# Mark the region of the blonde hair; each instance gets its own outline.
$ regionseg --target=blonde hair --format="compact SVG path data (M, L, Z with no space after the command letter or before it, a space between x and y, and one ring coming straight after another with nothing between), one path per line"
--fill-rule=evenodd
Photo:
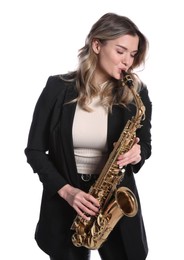
M138 90L140 85L140 81L138 76L132 70L145 63L145 60L148 47L148 42L145 36L140 32L138 28L129 18L112 13L106 13L93 25L86 39L85 44L79 51L78 56L79 60L78 69L75 71L70 73L67 78L71 81L75 80L78 93L78 97L77 100L80 106L85 110L90 111L90 109L88 105L92 98L93 97L99 94L99 87L91 84L98 60L97 54L93 51L92 47L92 43L94 39L98 39L103 45L109 40L115 39L121 36L125 35L138 36L139 38L138 51L134 59L134 61L131 67L128 71L132 77L134 81L134 87ZM132 101L133 97L128 87L124 87L120 86L120 81L112 78L106 85L103 90L100 94L101 100L102 105L108 109L108 110L112 110L112 105L116 104L125 106Z

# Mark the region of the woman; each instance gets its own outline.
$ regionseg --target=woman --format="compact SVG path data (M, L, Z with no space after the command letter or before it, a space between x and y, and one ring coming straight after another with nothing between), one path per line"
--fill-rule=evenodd
M146 237L139 198L133 173L138 172L144 163L151 155L151 104L146 87L133 72L134 68L141 66L145 61L148 43L145 37L131 20L126 17L111 13L106 13L93 26L86 39L85 46L79 50L79 65L76 71L62 75L53 76L49 77L46 86L40 96L36 105L29 135L27 147L25 151L28 163L39 176L40 180L43 184L43 193L39 219L36 230L35 238L40 248L49 255L51 260L86 260L90 258L90 251L85 247L76 247L72 242L72 233L71 226L77 214L86 220L91 216L97 215L100 207L98 200L88 193L90 187L98 177L123 129L127 121L135 115L136 109L131 92L127 87L121 84L122 72L126 71L132 76L135 90L139 93L146 109L145 118L141 128L137 130L137 136L131 149L118 157L117 163L120 168L126 166L126 173L119 186L127 186L135 195L138 202L138 211L135 217L130 218L126 217L121 218L110 234L106 242L100 247L99 252L101 259L108 260L142 260L146 258L148 250Z

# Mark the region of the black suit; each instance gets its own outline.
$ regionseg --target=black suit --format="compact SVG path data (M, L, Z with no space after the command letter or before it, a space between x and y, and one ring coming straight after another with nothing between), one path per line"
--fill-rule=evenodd
M36 231L36 240L41 249L50 255L58 257L62 255L68 244L71 243L71 232L70 227L76 214L72 207L56 193L61 187L68 183L76 187L80 187L80 180L77 172L73 150L72 133L72 124L76 106L76 102L66 103L77 97L77 94L74 83L66 83L58 76L53 76L48 79L46 86L41 94L36 106L30 131L27 148L25 150L28 162L32 167L34 172L38 173L40 179L43 184L43 194L40 213L40 217ZM132 218L123 217L119 222L116 228L121 228L122 240L127 256L132 260L144 260L147 254L147 244L141 212L140 204L133 173L137 173L151 153L151 136L150 132L151 126L151 103L148 96L147 88L143 87L140 93L142 100L146 107L146 118L143 122L142 128L137 131L137 135L140 139L142 161L136 165L127 167L127 172L120 186L126 186L130 188L137 197L139 205L139 210L137 215ZM136 109L134 105L130 105L129 109L113 106L112 112L108 117L108 142L109 152L112 150L114 141L116 142L127 121L135 114Z

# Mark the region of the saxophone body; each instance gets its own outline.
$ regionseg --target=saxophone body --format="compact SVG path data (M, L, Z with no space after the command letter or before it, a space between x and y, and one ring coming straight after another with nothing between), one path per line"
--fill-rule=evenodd
M118 184L122 181L125 173L125 167L119 168L117 161L119 155L124 154L132 148L136 135L136 130L141 127L141 120L143 120L145 113L145 108L139 95L133 88L133 81L129 74L125 73L122 82L122 83L129 87L132 92L136 106L136 115L131 118L131 120L128 120L117 142L96 182L90 187L89 193L99 201L100 205L99 213L95 216L91 216L89 220L84 220L81 216L77 215L72 224L71 229L75 231L72 237L73 244L78 247L83 246L90 249L98 249L103 244L114 227L122 216L132 217L136 215L138 210L138 205L136 197L130 189L126 187L121 187L117 189Z

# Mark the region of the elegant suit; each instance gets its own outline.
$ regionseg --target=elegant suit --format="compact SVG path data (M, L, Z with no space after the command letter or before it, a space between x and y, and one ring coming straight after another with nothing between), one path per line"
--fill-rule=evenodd
M67 183L80 188L80 180L77 172L73 150L72 133L72 124L76 106L76 102L69 102L77 97L77 93L74 83L66 83L58 76L51 76L48 80L46 86L40 96L36 105L29 135L27 147L25 151L28 163L32 166L34 172L38 173L40 180L43 184L43 193L39 220L35 235L36 240L40 248L48 254L54 256L59 257L71 241L72 232L70 228L76 214L72 207L63 199L56 192ZM122 242L129 260L141 260L145 259L148 251L146 237L141 212L140 203L133 173L137 173L146 160L151 154L151 136L150 132L151 126L151 104L147 89L144 85L139 93L146 108L146 118L143 122L142 128L137 131L137 135L140 139L142 160L136 165L127 166L127 171L124 179L120 185L128 187L133 191L138 200L139 206L139 210L136 216L132 218L123 217L116 226L122 234ZM107 137L109 152L113 149L113 143L116 142L128 119L135 115L136 108L132 103L128 109L117 106L113 106L112 112L108 117L108 133Z

